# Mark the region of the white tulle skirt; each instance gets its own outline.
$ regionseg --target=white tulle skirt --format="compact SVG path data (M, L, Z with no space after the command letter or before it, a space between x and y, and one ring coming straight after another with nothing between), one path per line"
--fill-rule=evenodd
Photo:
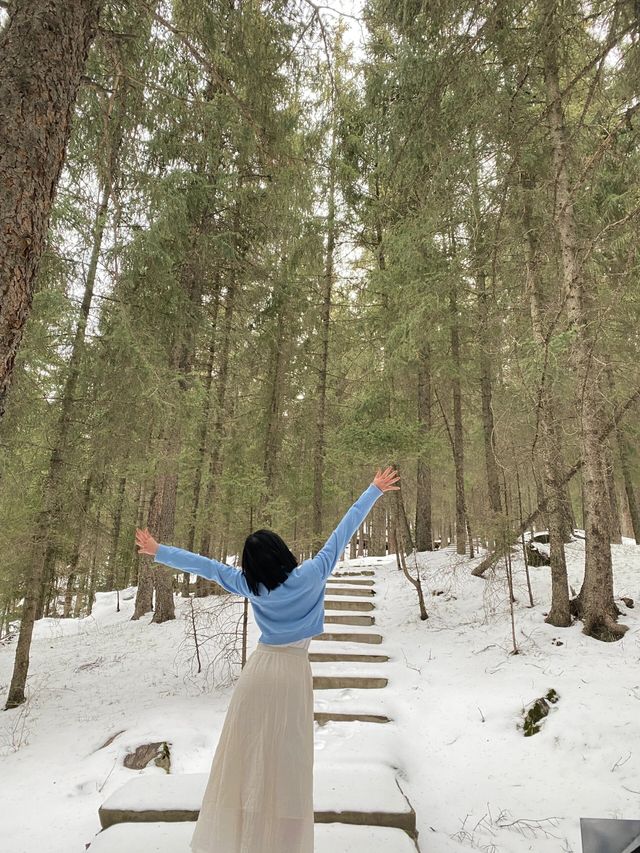
M199 816L191 842L192 853L314 853L313 768L314 755L312 674L307 648L259 644L247 660L233 692L214 757Z

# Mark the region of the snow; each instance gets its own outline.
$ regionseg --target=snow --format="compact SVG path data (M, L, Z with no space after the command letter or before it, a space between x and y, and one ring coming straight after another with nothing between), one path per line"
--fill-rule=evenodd
M517 655L513 655L507 589L502 564L482 579L469 575L476 562L456 556L451 549L418 555L430 619L420 621L415 589L395 566L395 558L359 559L337 569L375 565L375 626L325 625L327 633L383 635L382 644L312 641L310 651L390 655L389 663L312 663L313 672L382 675L389 680L387 688L318 690L313 694L315 710L388 714L391 723L331 722L315 728L317 778L334 766L352 769L353 792L372 808L378 796L372 766L392 771L416 812L419 840L425 853L483 850L489 853L581 853L580 818L640 818L640 547L628 540L612 547L616 595L635 599L633 611L618 601L628 632L619 643L602 643L583 635L580 624L560 630L543 622L550 603L549 567L530 568L536 606L529 608L522 561L517 553L513 559ZM173 774L204 774L208 771L234 685L193 671L190 648L184 641L189 602L176 597L177 620L159 625L132 620L134 589L120 593L121 611L116 613L116 593L99 593L92 617L80 620L45 619L36 623L26 704L0 715L0 836L3 848L14 853L80 853L100 830L98 808L130 779L167 780L162 769L128 770L122 763L126 753L149 741L169 741ZM398 830L381 831L363 847L361 827L317 825L317 852L355 853L364 850L406 853L408 836ZM560 697L534 737L525 738L520 727L523 709L552 687ZM579 591L583 574L584 542L578 538L566 547L570 584ZM188 851L178 837L190 827L159 829L174 836L162 847L120 843L103 850ZM5 697L13 668L15 641L0 647L0 686ZM249 652L255 647L259 633L252 620L249 627ZM328 787L317 790L318 802L331 794ZM197 609L208 606L210 598L193 602ZM407 565L415 573L413 555Z
M314 807L316 811L362 811L407 812L409 807L395 781L395 773L391 766L380 763L378 754L375 760L360 759L356 756L351 760L335 763L319 761L314 768ZM104 809L118 811L131 811L135 812L176 810L185 811L194 811L199 809L208 777L208 773L188 773L177 775L168 775L161 771L152 777L139 775L115 791L103 804ZM354 778L363 775L367 780L367 786L354 785Z
M175 823L133 824L115 825L97 836L90 848L91 853L120 853L132 851L136 853L190 853L189 842L193 829L193 824ZM332 823L315 825L315 853L361 853L365 850L370 853L415 853L415 848L408 836L403 830L385 827L351 826Z

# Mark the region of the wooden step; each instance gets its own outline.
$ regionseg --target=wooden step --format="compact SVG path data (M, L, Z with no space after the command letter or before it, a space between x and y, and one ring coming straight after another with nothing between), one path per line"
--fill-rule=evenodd
M383 677L336 675L327 676L319 675L313 675L313 689L319 690L352 688L363 689L375 689L387 687L388 679Z
M157 822L153 823L126 823L114 825L98 834L89 845L89 853L191 853L190 842L194 829L194 824L189 822L174 823ZM333 823L323 823L315 825L314 838L314 853L397 853L416 853L416 846L410 835L400 829L392 827Z
M375 620L373 616L355 615L324 615L324 623L350 625L367 625L367 626L375 624Z
M326 595L330 597L339 596L370 598L376 595L375 590L371 588L343 587L328 585L326 589Z
M380 654L364 654L345 652L308 652L308 658L310 662L325 662L334 661L339 662L343 661L348 662L371 663L381 663L389 661L389 656Z
M359 713L318 712L314 712L314 720L322 726L328 722L361 722L384 723L390 722L390 718L385 715Z
M376 607L371 601L360 601L325 598L324 603L325 610L333 610L366 611L371 611Z
M316 762L314 766L314 799L315 821L319 823L339 823L400 828L411 835L415 835L415 813L398 785L393 768L379 762L360 760L355 763L342 763ZM208 773L197 774L185 774L139 775L127 782L108 797L99 809L100 822L104 829L116 824L196 821L208 779ZM139 848L123 848L126 853L140 853ZM358 778L366 779L366 785L357 784Z
M373 644L381 644L383 640L382 635L375 633L337 633L333 631L329 631L316 636L312 640L317 641L351 642Z

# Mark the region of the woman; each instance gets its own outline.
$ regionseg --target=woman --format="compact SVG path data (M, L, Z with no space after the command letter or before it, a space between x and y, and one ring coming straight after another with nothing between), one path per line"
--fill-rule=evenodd
M308 650L311 639L323 632L325 584L342 552L381 494L397 488L398 474L390 467L378 472L370 485L351 507L320 551L300 565L282 539L272 531L258 530L246 538L242 555L242 570L188 551L157 543L147 531L136 529L136 542L141 554L153 555L154 561L217 581L223 588L249 598L260 633L257 647L249 657L235 687L223 725L191 843L192 853L314 853L313 762L313 692Z

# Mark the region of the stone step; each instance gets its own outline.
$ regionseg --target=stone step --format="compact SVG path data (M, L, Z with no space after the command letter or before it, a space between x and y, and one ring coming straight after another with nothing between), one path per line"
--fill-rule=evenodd
M350 625L375 625L375 620L373 616L355 615L324 615L324 623Z
M314 712L314 719L319 725L323 725L329 722L360 722L383 723L390 722L390 718L386 715L370 714L363 712L346 713L334 712L319 712Z
M375 581L367 579L358 579L356 578L352 579L342 578L338 579L331 577L327 580L327 585L331 586L336 585L349 585L367 587L374 587Z
M415 836L415 813L398 785L393 767L378 762L361 760L357 762L328 763L316 762L314 766L314 809L316 823L341 823L374 826L395 827ZM108 797L99 809L100 825L105 829L116 824L196 821L208 778L208 773L197 774L185 774L139 775L123 785ZM123 848L128 853L140 853L139 848ZM357 785L358 778L366 779L366 785Z
M352 688L363 689L375 689L387 687L388 679L383 677L363 676L333 675L329 676L317 675L313 675L313 689L319 690L332 689Z
M324 632L320 635L316 635L312 641L325 641L348 642L375 644L381 644L383 640L382 635L375 633L337 633L333 631Z
M376 595L375 589L369 588L360 588L355 587L351 588L347 587L330 586L328 585L326 589L326 595L333 597L334 596L344 596L364 598L370 598Z
M331 662L329 661L342 662L375 663L383 663L389 661L389 656L381 654L363 654L347 652L309 652L308 657L310 662Z
M375 607L374 603L367 601L359 601L351 599L339 599L325 598L324 603L325 610L333 610L366 611L372 611Z
M126 823L114 825L98 834L91 843L89 853L191 853L190 842L195 824L187 822L173 823L157 822L153 823ZM355 825L332 823L319 823L314 828L314 853L370 853L416 853L416 847L410 836L401 829L385 826Z

